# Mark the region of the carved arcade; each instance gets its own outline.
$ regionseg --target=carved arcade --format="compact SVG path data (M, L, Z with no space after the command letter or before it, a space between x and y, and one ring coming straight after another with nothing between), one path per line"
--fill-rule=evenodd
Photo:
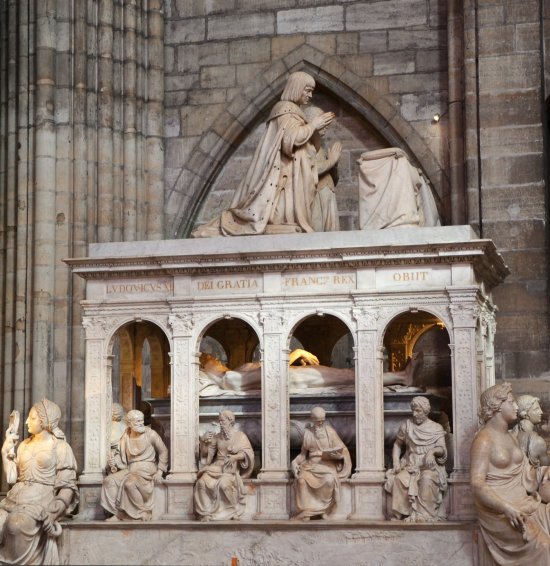
M472 517L473 509L466 497L470 445L476 426L479 389L494 380L494 306L491 301L490 287L505 277L506 270L491 241L477 240L468 227L401 229L399 250L394 245L390 230L387 243L378 231L376 245L370 245L370 232L340 232L329 249L322 234L304 234L304 252L291 248L292 235L241 238L239 254L205 245L205 240L180 240L178 252L163 253L165 273L157 269L147 282L148 242L141 243L143 257L129 260L135 253L135 244L107 245L109 262L93 257L72 267L79 275L95 277L84 305L86 338L86 426L84 471L81 484L90 506L99 504L89 493L101 486L109 452L110 412L114 380L119 379L113 344L121 329L150 325L165 335L169 396L151 400L154 417L162 420L170 455L169 471L159 495L167 502L153 509L153 518L194 519L193 490L197 482L199 438L222 408L230 408L236 414L236 426L246 432L258 461L250 479L244 479L242 496L246 501L240 519L286 519L300 511L292 491L291 463L302 443L307 413L319 403L328 411L328 419L352 454L352 477L340 479L342 498L335 508L338 519L389 519L384 488L385 470L392 466L388 455L400 424L407 419L411 398L426 387L437 417L443 409L450 417L454 458L443 515L460 519ZM347 369L332 368L352 375L352 390L324 392L320 401L315 390L291 391L289 359L293 339L315 355L329 355L340 337L348 336ZM421 383L409 390L384 392L385 374L398 375L407 356L421 350L431 328L433 336L448 336L442 348L433 351L449 365L449 383ZM200 359L201 345L206 338L228 352L229 368L221 364L220 382L237 377L236 365L244 364L241 377L253 369L261 376L254 391L225 391L224 397L204 396L199 381L202 370ZM103 300L108 289L126 291L115 301ZM119 359L131 345L131 332L126 342L120 338ZM399 407L398 417L391 417L390 407ZM145 387L136 376L134 386ZM292 272L284 269L292 260Z

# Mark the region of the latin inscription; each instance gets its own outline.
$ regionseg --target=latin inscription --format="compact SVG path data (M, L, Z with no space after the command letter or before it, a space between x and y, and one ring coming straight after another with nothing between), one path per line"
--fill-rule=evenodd
M174 288L172 281L166 281L160 282L155 282L122 283L108 284L106 286L106 294L139 294L162 293L172 293Z
M200 280L196 282L198 291L221 290L257 290L259 287L258 281L253 279L237 279L233 280L227 279L225 280Z
M427 271L417 271L415 272L397 272L393 274L393 280L397 282L425 281L427 279L429 272Z
M332 274L330 275L315 275L293 276L288 276L284 277L282 283L283 289L301 287L309 287L313 286L318 287L340 285L355 286L355 275L339 274Z

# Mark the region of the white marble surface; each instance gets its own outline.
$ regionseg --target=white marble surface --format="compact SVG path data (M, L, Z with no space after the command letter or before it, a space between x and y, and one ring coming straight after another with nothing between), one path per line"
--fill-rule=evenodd
M416 228L398 228L383 230L367 230L255 236L224 237L193 239L180 239L156 241L96 243L89 245L89 257L134 257L168 255L216 255L221 253L270 252L284 250L300 250L301 252L317 250L337 249L343 247L367 247L434 244L476 240L478 236L469 225Z
M434 525L407 525L378 522L338 522L313 521L298 526L290 521L272 521L199 523L159 521L141 525L115 524L93 522L68 524L63 528L61 558L63 564L183 564L187 566L228 566L233 556L237 557L239 566L332 566L336 564L348 566L420 566L438 564L449 566L468 566L474 564L473 523L449 523Z

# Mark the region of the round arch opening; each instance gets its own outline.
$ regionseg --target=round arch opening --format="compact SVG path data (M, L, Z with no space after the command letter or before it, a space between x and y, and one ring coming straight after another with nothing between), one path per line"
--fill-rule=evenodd
M409 311L396 316L387 326L383 337L384 353L384 384L392 383L392 376L404 377L404 382L384 388L385 404L391 406L392 412L385 414L385 439L386 465L391 467L391 449L400 424L411 416L410 402L414 396L426 396L430 401L431 409L430 418L441 424L448 434L448 448L452 446L451 438L453 426L452 399L452 369L449 333L443 321L428 311ZM447 464L448 471L452 471L452 452L450 449Z
M326 313L317 313L303 319L297 324L288 339L290 354L289 382L290 404L290 440L291 460L299 453L304 436L305 428L310 423L310 410L320 405L326 412L326 419L336 431L349 450L354 468L356 459L355 367L354 338L349 328L339 317Z

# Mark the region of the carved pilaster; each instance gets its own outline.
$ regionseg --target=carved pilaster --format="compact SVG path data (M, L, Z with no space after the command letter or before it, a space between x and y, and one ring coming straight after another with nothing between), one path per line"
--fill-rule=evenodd
M460 505L456 495L462 492L469 481L470 453L470 445L478 425L477 409L480 392L480 384L477 373L476 329L480 312L480 308L473 295L460 295L451 295L451 303L449 307L453 322L453 341L450 346L451 350L453 373L453 403L454 425L453 436L455 444L454 451L454 470L451 476L453 486L451 498L451 511L450 516L457 519L470 517L472 513L471 506L464 503Z
M191 336L194 326L194 321L192 315L186 313L169 315L169 323L173 332L173 349L171 357L172 374L171 385L171 455L170 480L186 480L193 481L196 476L195 450L198 418L198 399L195 367L193 363L194 357L194 350Z
M107 333L111 325L106 318L94 317L85 317L82 322L86 335L85 397L85 440L84 469L79 481L83 484L92 484L101 483L103 479L103 472L107 459L106 440L108 436L107 425L110 421L107 417L110 406L108 406L108 391L111 387L110 378L104 366L104 344Z
M263 439L262 468L258 478L270 485L263 485L259 493L259 508L258 517L265 519L283 519L288 517L287 481L289 477L289 441L288 436L289 422L288 375L288 353L283 346L284 318L280 311L261 311L259 317L263 330L262 389L262 435Z
M356 471L352 479L353 491L353 511L349 518L358 519L383 519L382 483L384 476L384 454L383 450L384 428L383 397L383 377L382 354L377 346L379 311L371 307L353 308L353 316L357 323L356 370Z

